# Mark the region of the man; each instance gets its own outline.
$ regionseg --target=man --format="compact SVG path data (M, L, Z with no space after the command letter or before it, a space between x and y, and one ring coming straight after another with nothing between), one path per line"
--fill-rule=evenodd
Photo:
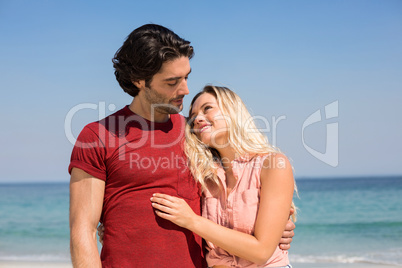
M202 242L200 237L170 222L155 216L150 200L152 194L158 192L179 196L185 199L195 213L200 214L200 192L186 165L187 161L182 148L185 120L179 113L183 107L183 97L188 94L187 80L191 70L189 61L193 55L193 49L190 43L162 26L149 24L140 27L132 32L113 58L116 78L122 88L134 98L131 104L102 120L87 125L80 134L72 153L69 170L71 174L70 189L70 221L72 262L75 267L203 267ZM100 259L97 251L96 230L99 220L106 226L103 239L103 246Z

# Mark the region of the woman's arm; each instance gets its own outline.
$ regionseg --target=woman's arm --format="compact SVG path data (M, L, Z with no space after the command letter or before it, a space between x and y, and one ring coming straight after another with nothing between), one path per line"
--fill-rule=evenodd
M180 226L190 230L219 247L234 255L248 260L257 264L264 264L273 254L278 244L287 223L293 195L294 185L292 169L286 157L280 154L268 156L264 163L264 167L261 172L261 190L260 203L255 228L254 236L221 226L207 219L195 214L183 199L162 194L156 194L151 198L152 204L155 209L157 215L174 223ZM275 163L274 168L271 163Z

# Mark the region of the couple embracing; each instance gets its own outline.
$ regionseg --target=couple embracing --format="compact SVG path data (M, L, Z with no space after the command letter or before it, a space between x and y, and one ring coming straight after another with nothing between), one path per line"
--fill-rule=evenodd
M190 43L163 26L148 24L135 29L128 37L113 59L116 78L123 90L134 98L131 104L104 119L87 125L78 137L72 153L69 170L71 174L70 189L70 234L72 263L76 267L290 267L287 250L293 235L294 224L289 220L289 214L294 214L293 195L295 188L292 168L287 158L271 145L255 125L250 114L237 94L225 87L207 86L192 99L188 119L178 114L183 109L183 99L188 93L187 80L191 71L190 62L194 52ZM97 250L96 229L99 222L104 226L101 232L103 244L100 258Z

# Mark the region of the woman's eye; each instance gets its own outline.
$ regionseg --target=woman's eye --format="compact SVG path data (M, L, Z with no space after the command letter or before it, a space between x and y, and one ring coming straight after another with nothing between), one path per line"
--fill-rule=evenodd
M204 112L212 108L211 106L205 106L204 108Z

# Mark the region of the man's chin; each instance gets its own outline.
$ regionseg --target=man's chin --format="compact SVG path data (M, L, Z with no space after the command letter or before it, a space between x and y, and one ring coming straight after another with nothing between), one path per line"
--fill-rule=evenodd
M177 114L181 112L183 108L183 107L181 104L180 107L177 107L172 105L168 107L159 108L158 111L159 113L170 114Z
M176 114L180 113L183 109L183 104L179 104L181 105L170 105L170 107L168 109L170 114Z

